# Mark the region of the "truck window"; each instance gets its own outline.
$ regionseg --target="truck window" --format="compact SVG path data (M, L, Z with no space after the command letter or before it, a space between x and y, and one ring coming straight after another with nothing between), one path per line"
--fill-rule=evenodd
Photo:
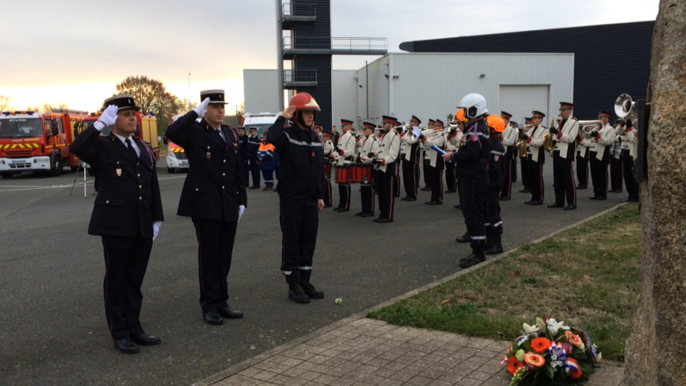
M40 118L10 118L0 120L0 138L22 138L39 137L43 135L43 126Z

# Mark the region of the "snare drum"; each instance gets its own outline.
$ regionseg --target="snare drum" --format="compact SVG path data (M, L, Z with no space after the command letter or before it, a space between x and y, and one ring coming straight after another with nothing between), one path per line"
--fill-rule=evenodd
M336 183L342 184L345 183L349 183L350 173L350 165L337 165L336 168L336 174L335 179Z

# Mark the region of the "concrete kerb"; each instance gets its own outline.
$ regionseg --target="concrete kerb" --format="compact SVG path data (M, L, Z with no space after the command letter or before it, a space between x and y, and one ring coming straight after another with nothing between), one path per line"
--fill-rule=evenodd
M502 259L520 250L523 246L531 244L537 244L570 229L577 227L593 220L613 211L628 203L622 203L585 219L553 232L547 235L523 245L509 250L495 257L489 257L486 262L477 265L468 269L461 270L455 273L379 304L357 313L307 334L252 358L246 360L229 368L197 382L194 383L190 386L209 386L233 375L284 351L308 341L320 335L345 325L355 320L365 318L368 313L378 310L391 305L401 300L407 299L420 293L438 286L475 270L486 266L494 262ZM605 360L604 363L620 366L620 363Z

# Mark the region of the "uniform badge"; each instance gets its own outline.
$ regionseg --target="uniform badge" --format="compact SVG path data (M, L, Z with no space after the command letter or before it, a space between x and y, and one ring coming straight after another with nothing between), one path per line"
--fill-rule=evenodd
M206 156L208 160L211 158L210 146L208 146L207 149Z

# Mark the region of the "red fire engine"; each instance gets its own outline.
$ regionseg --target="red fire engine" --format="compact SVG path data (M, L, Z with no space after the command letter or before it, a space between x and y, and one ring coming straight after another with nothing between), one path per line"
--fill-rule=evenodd
M54 176L61 174L63 167L67 165L75 169L79 162L69 151L69 146L72 142L75 135L75 130L87 115L81 112L56 111L42 115L31 111L18 111L0 113L0 175L4 178L10 178L14 175L25 171L44 172Z

